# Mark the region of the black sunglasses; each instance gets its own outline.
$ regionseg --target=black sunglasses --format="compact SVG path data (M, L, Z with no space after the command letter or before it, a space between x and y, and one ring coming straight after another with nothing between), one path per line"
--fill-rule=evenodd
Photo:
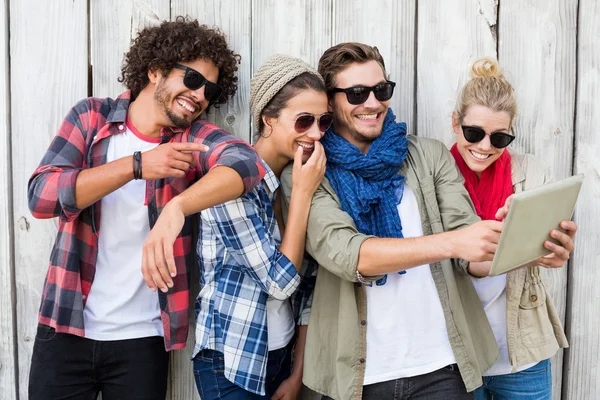
M471 143L476 143L481 141L485 137L486 133L481 127L473 126L461 125L464 136L467 141ZM515 138L516 136L501 132L494 132L490 134L490 142L492 146L499 149L507 147Z
M341 88L334 88L329 91L331 93L337 93L342 92L346 94L346 97L349 103L353 105L358 105L367 101L371 91L373 91L375 98L379 101L388 101L392 96L396 83L391 81L386 81L386 82L378 84L374 86L355 86L343 89Z
M196 90L206 85L204 93L206 99L210 102L214 102L218 101L221 96L222 92L222 88L216 84L208 80L199 72L189 67L179 64L175 64L173 68L181 69L185 71L183 82L186 87L191 90Z
M295 119L294 129L298 133L303 133L309 130L313 125L316 120L320 132L325 132L329 128L332 123L333 119L333 115L330 111L321 115L317 118L314 114L307 114L301 115Z

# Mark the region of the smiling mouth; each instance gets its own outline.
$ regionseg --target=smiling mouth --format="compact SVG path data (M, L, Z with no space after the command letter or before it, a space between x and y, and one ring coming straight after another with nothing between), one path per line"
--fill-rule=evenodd
M298 146L302 147L304 152L309 152L313 150L314 150L314 143L300 142L295 142L299 145Z
M361 120L368 121L373 121L378 119L381 114L380 111L379 113L361 114L355 115L356 118Z
M177 99L176 100L177 104L192 114L193 114L197 111L198 107L194 105L190 104L191 103L187 101L179 98Z
M482 161L487 159L492 155L490 154L484 154L476 152L472 150L469 150L470 154L475 158Z

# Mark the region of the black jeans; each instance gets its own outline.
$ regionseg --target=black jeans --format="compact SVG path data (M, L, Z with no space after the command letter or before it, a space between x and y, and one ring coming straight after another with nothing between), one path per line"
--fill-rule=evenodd
M93 400L101 391L103 400L139 399L148 400L164 400L166 396L169 358L164 346L162 337L150 337L126 340L106 341L97 341L69 334L56 333L54 329L44 325L38 325L34 346L29 379L29 400Z
M474 393L466 393L466 389L457 366L453 364L427 374L367 385L363 386L363 400L398 400L402 399L421 400L461 400L474 399Z

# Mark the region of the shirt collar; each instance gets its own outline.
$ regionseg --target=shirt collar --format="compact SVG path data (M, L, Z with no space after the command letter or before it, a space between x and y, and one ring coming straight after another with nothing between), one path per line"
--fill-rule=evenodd
M266 162L261 158L261 160L265 168L265 174L262 180L266 185L269 191L273 194L276 192L280 185L280 182Z
M118 97L113 103L106 119L107 123L125 123L127 118L129 107L131 103L131 90L127 90L120 95ZM161 136L163 139L172 137L173 135L178 134L184 133L186 129L184 128L169 127L165 127L161 129Z
M525 179L525 175L522 167L520 163L519 162L515 162L515 157L518 155L509 149L506 149L508 150L511 157L511 174L512 184L515 185L524 181Z
M120 95L119 95L117 99L112 103L111 108L107 116L106 121L110 123L125 123L130 102L131 102L131 94L130 90L127 90Z

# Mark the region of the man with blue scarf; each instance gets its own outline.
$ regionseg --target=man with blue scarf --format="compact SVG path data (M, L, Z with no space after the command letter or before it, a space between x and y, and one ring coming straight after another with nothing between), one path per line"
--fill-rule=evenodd
M307 335L303 381L310 388L332 399L473 399L472 391L482 384L481 376L498 358L497 345L468 273L469 262L488 261L492 259L502 226L498 221L479 221L451 155L441 142L407 135L405 123L398 122L389 105L396 84L387 78L383 60L377 48L358 43L343 43L328 49L320 59L319 71L326 82L334 123L321 139L328 159L326 177L312 200L307 233L306 250L319 264ZM282 188L288 200L291 192L291 172L289 168L282 174Z

